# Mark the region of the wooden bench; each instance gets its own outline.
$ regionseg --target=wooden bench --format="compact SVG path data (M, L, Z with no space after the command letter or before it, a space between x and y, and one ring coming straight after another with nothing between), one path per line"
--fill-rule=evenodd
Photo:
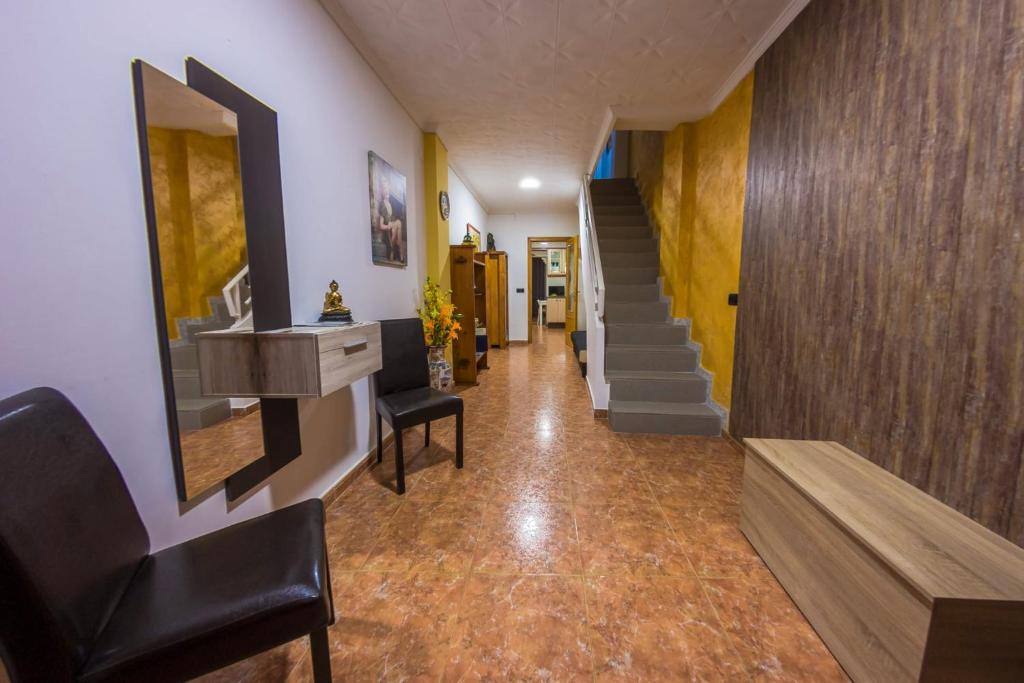
M746 439L741 529L849 675L856 681L1024 681L1024 550L835 442Z

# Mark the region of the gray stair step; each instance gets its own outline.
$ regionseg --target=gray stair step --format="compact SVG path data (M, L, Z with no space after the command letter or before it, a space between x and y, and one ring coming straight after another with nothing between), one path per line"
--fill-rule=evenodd
M637 225L635 226L626 226L598 227L596 231L599 240L610 239L637 239L644 240L653 238L653 231L649 225Z
M602 249L601 254L601 260L604 267L633 267L658 266L659 262L659 256L657 252L615 252L605 253Z
M614 371L605 373L605 379L610 385L610 400L691 403L704 403L708 397L708 382L706 378L694 372L667 372L659 370L650 371Z
M668 317L668 302L657 301L641 302L611 302L605 301L605 319L607 324L622 323L658 323L665 322Z
M224 321L229 325L234 321L228 311L227 304L222 296L217 297L208 297L208 303L212 312L212 316L215 321Z
M677 372L693 372L697 370L698 356L697 351L687 346L608 344L605 349L605 371L626 371L641 370Z
M646 211L644 205L639 202L634 204L612 205L604 205L594 208L594 213L595 217L606 217L618 215L633 215L635 214L646 215Z
M198 369L198 356L195 344L182 344L184 345L172 346L170 350L171 354L171 365L174 370L179 370Z
M657 281L659 274L659 270L658 266L639 267L608 267L603 261L602 256L602 264L604 272L604 278L606 285L617 284L649 284Z
M215 331L226 329L231 326L232 321L216 320L212 320L200 323L189 323L186 327L187 337L192 338L197 334L202 332Z
M643 213L622 213L606 214L599 212L595 212L594 224L600 230L607 227L632 226L647 226L649 222L648 217Z
M200 386L198 369L174 369L172 373L175 399L195 399L202 398Z
M595 207L599 205L613 205L642 204L642 198L637 190L635 188L614 191L600 192L591 192L592 203Z
M179 429L194 430L206 428L223 421L231 417L230 399L224 398L216 398L214 399L176 399L176 407L179 425Z
M609 423L612 429L618 432L702 435L721 435L721 419L717 413L704 403L675 403L644 401L626 401L610 400L608 409L609 413Z
M650 284L626 285L620 284L606 285L605 300L607 302L648 301L659 301L660 293L658 283Z
M689 340L689 329L687 325L678 325L667 322L655 323L616 323L610 320L606 324L606 336L608 344L647 345L665 346L678 345L685 345Z
M652 238L637 238L627 239L603 238L599 236L599 247L602 254L608 253L625 252L633 253L644 252L657 252L658 248L658 241Z
M598 193L611 191L616 192L635 190L636 187L635 180L631 177L617 178L593 179L590 183L590 187L591 193Z

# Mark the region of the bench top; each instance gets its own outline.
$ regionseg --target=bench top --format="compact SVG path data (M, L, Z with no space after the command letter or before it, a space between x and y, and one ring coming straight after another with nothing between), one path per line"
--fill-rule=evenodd
M836 523L875 554L930 602L939 599L1005 600L1024 601L1024 550L873 463L835 442L748 438L744 440L749 457L757 457L788 481Z

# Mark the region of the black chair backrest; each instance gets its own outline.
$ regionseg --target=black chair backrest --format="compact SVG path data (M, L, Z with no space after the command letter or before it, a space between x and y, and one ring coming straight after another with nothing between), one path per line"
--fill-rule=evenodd
M407 318L381 321L382 369L375 373L376 395L380 396L401 391L430 386L430 381L427 350L422 322L419 318Z
M72 403L55 389L36 388L0 401L0 651L14 680L68 680L79 670L142 560L149 554L149 538L122 476L101 441Z

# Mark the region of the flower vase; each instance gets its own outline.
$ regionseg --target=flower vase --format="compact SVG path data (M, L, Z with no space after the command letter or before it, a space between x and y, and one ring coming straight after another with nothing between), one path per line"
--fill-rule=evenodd
M450 392L453 382L453 375L452 368L445 356L447 346L430 346L428 354L430 378L430 382L432 387L438 390L446 392Z

